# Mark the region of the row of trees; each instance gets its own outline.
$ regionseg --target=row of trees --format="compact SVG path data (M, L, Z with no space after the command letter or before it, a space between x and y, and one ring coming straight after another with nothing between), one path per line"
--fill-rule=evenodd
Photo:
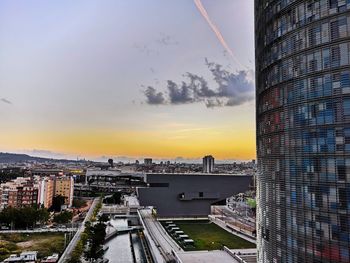
M78 209L86 206L87 204L86 200L78 198L74 198L73 200L73 204L72 204L74 208L78 208Z
M35 225L39 223L41 224L47 222L49 219L50 215L47 209L36 205L30 207L16 208L10 207L3 209L0 213L0 223L10 226L14 228L26 228L35 227Z
M65 197L61 195L56 195L58 196L54 196L53 198L51 207L49 209L50 211L59 212L60 212L62 207L65 203L66 198Z
M10 226L17 229L35 227L36 224L43 224L47 222L50 218L50 211L59 212L61 211L61 208L65 201L65 197L58 195L53 198L53 203L51 207L47 209L42 206L38 205L29 206L21 208L8 207L4 209L0 212L0 224ZM53 222L61 224L68 223L72 220L73 214L72 212L64 211L55 215L53 219Z
M104 253L103 248L104 241L106 236L106 226L105 222L102 221L101 217L98 222L93 225L92 226L89 222L86 226L87 236L88 245L87 249L84 254L85 259L88 260L92 260L90 259L96 260L102 257Z
M107 204L120 204L121 202L121 198L122 194L119 192L114 193L111 197L108 197L104 198L103 202Z
M92 218L88 218L89 221L85 223L85 229L81 236L81 237L71 255L71 256L67 262L70 263L81 263L81 259L82 255L89 263L93 259L97 259L102 257L103 253L103 249L102 249L106 234L106 224L104 223L108 221L108 216L100 216L96 223L96 218L98 213L102 206L102 201L100 201L95 208L91 217Z
M65 224L71 222L73 215L73 213L69 211L64 211L62 212L54 215L53 222L60 224Z

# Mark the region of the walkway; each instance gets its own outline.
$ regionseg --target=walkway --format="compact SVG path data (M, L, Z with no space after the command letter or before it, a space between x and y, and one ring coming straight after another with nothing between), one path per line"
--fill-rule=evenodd
M82 233L84 232L85 228L85 223L90 219L97 204L99 203L100 199L101 198L95 198L88 212L87 213L85 218L80 227L69 244L68 245L63 253L60 258L58 262L59 263L64 263L70 256L72 252L76 246L80 239Z
M48 233L65 232L74 232L78 230L78 228L74 227L72 228L56 228L52 229L48 228L49 229L41 229L23 230L2 230L1 229L0 234L5 234L22 233Z
M178 252L179 251L183 251L181 247L179 247L175 241L168 235L161 224L154 218L152 214L151 209L141 209L139 211L146 228L155 244L157 247L160 253L163 257L166 263L167 262L175 259L174 254L173 256L172 251Z

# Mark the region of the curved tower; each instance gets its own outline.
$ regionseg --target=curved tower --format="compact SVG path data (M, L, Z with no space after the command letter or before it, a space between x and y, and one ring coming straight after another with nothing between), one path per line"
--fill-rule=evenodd
M350 0L255 0L256 70L256 92L257 142L258 165L260 173L258 179L258 227L258 262L270 263L297 262L350 262L350 107Z

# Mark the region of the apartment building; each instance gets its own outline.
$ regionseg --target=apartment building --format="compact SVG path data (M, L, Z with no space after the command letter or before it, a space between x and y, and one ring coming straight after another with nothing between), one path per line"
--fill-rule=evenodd
M19 177L14 180L0 185L0 210L1 210L7 207L14 207L18 208L26 206L30 206L38 203L38 186L29 178Z
M56 196L60 195L64 197L65 197L65 205L69 206L68 207L72 206L73 201L74 181L73 177L69 176L62 176L60 177L55 177L54 195Z
M52 177L46 177L42 178L39 178L38 181L39 189L38 198L38 202L40 205L44 205L45 208L49 208L51 207L54 195L54 178Z

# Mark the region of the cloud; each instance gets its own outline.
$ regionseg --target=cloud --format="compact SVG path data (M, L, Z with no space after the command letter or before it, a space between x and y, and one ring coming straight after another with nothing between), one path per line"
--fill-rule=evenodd
M206 107L209 108L222 107L224 105L222 101L217 98L213 99L207 99L205 102ZM227 106L229 106L228 104Z
M61 153L48 150L36 149L34 149L29 152L32 154L38 156L57 157L65 157L65 154Z
M147 100L146 102L151 105L154 105L165 104L165 100L164 96L162 92L157 92L156 89L150 86L148 86L144 92L145 96L146 96Z
M165 33L160 33L160 38L156 40L157 43L164 46L177 45L180 43L172 37L172 36L164 34Z
M12 105L12 102L5 98L1 98L0 101L4 103Z
M133 49L134 48L140 52L145 54L148 55L159 55L159 51L150 47L149 45L145 44L140 44L136 43L133 45Z
M231 72L223 68L223 66L217 63L209 62L206 58L205 63L209 70L213 78L216 88L210 88L208 82L204 77L188 72L183 76L187 79L179 84L171 80L167 80L166 92L157 91L154 87L148 86L144 93L146 96L146 102L151 105L158 105L162 104L177 105L202 102L209 108L228 106L238 106L253 100L255 96L254 87L254 72L250 70L243 70L236 72Z
M181 86L170 80L167 81L167 86L169 94L170 103L173 104L179 104L192 103L196 101L193 97L193 90L189 88L185 82L182 82Z

